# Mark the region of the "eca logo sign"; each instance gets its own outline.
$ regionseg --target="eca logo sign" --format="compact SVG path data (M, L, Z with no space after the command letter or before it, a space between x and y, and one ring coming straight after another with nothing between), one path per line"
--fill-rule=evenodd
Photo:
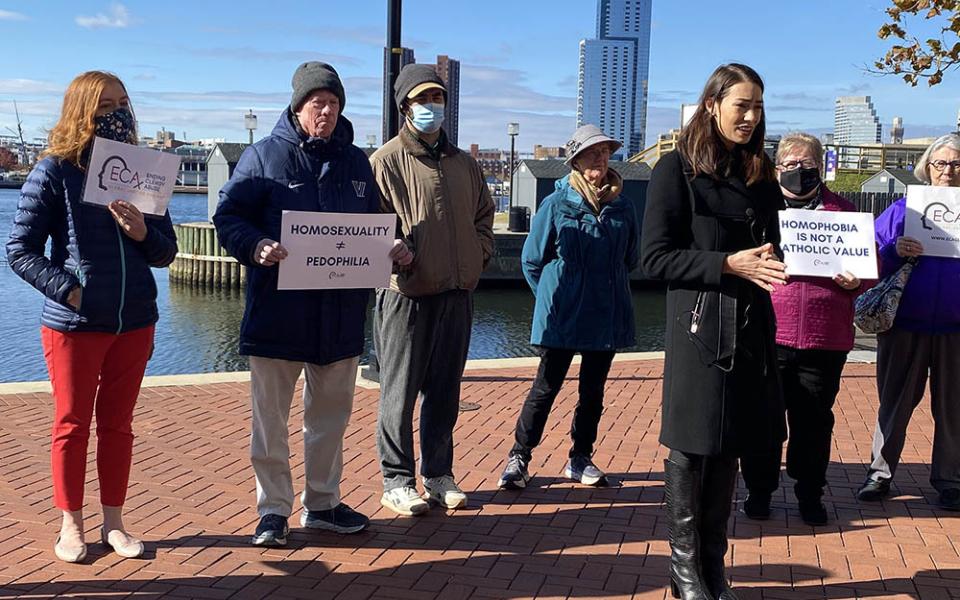
M925 207L921 220L921 224L924 229L933 230L931 223L936 224L956 224L960 219L960 214L951 210L946 204L939 202L934 202Z
M122 185L133 190L140 190L143 186L143 182L140 177L139 173L128 168L126 161L120 156L115 155L107 158L104 162L98 176L98 187L104 191L108 190L107 184Z

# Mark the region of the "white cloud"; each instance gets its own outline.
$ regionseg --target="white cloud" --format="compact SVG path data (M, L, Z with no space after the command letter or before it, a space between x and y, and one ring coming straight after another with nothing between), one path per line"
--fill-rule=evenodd
M0 10L0 21L24 21L30 18L20 13L15 12L6 10Z
M40 94L61 93L64 91L64 87L50 82L28 79L0 79L0 94L14 94L31 95Z
M92 29L101 28L126 28L135 23L137 21L132 18L126 7L123 4L115 3L110 6L109 14L99 13L94 16L79 16L75 17L75 21L79 26Z

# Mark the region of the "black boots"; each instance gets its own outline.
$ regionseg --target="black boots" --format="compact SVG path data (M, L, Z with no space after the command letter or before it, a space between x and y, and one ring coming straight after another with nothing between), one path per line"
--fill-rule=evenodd
M737 475L737 459L732 457L687 455L674 451L665 462L665 484L671 554L670 570L671 590L674 597L684 600L739 600L728 585L724 570L724 557L728 546L726 533Z
M675 463L671 452L671 457L664 461L665 469L665 490L669 529L669 541L671 550L670 569L671 590L674 598L685 600L714 600L707 590L701 575L700 558L699 521L701 493L701 460L691 461L680 455Z
M702 577L711 596L717 600L739 600L729 586L724 572L725 556L728 547L727 538L727 531L738 470L737 458L722 456L706 456L703 460L703 466L700 537Z

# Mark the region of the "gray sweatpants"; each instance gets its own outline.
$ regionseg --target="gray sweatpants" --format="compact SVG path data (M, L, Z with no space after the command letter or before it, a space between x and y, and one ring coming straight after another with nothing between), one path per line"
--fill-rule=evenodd
M453 432L458 416L461 380L469 346L473 309L472 292L457 290L413 299L388 290L377 290L374 323L375 346L380 365L381 393L378 418L377 445L385 491L406 486L416 486L413 432L413 417L416 400L421 395L420 427L421 473L423 477L453 476Z
M937 491L960 487L960 333L940 334L913 333L895 328L878 336L877 378L880 401L877 424L873 440L871 463L869 476L874 479L892 479L898 465L905 442L907 426L914 410L921 400L924 393L929 372L934 433L930 482Z
M319 511L334 508L341 502L339 488L343 464L343 436L351 415L359 356L324 365L250 356L252 411L251 458L256 480L258 515L276 514L287 518L291 514L294 495L290 463L288 420L295 386L301 372L305 371L303 421L305 483L301 501L306 510Z

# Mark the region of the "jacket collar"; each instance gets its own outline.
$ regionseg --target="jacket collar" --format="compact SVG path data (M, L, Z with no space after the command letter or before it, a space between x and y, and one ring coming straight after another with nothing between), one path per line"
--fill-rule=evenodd
M555 182L555 190L563 194L564 201L560 206L574 211L597 216L589 206L584 198L570 185L569 181L570 175L568 174ZM626 200L621 190L621 194L604 204L601 210L601 214L608 209L613 210L619 210Z
M421 157L428 157L437 160L438 157L434 155L428 147L413 133L405 123L402 126L398 135L405 151L414 156ZM452 156L460 151L458 148L450 143L445 131L442 128L437 146L440 156Z
M295 145L303 147L309 143L315 145L324 143L317 138L311 139L294 124L296 117L291 108L288 108L281 114L271 133L272 136L285 140ZM330 138L325 144L331 149L342 149L352 145L354 138L354 130L351 122L344 115L339 115L336 126Z

